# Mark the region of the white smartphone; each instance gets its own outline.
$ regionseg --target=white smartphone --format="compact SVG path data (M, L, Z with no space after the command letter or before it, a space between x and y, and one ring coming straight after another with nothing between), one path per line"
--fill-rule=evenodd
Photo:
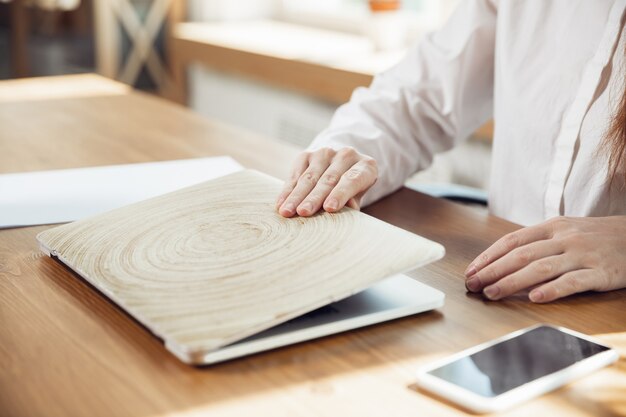
M473 347L419 370L417 378L418 386L455 403L473 412L482 413L501 411L557 388L577 378L617 361L619 356L616 351L584 335L562 327L540 324L508 334L498 339Z

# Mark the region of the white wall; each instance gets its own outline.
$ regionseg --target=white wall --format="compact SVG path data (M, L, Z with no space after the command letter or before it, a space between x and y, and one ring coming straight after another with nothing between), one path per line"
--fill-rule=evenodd
M269 137L289 142L305 148L315 136L320 131L328 125L336 106L307 96L240 77L208 69L198 65L192 65L188 74L190 97L189 106L200 114L255 131Z

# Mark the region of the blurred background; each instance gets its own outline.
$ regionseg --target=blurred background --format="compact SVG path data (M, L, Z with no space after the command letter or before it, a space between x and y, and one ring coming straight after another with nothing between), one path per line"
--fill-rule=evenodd
M0 0L0 79L94 72L187 106L203 116L248 129L275 140L285 141L303 148L326 126L337 107L348 99L354 88L370 83L373 75L393 65L427 33L441 27L459 0L85 0ZM484 198L489 175L492 127L489 123L476 132L463 146L438 157L430 169L411 178L406 185L432 193L467 193L471 197Z

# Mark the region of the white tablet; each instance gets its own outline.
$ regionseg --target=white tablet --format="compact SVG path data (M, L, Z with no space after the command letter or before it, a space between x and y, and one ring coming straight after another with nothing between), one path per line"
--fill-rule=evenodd
M555 389L575 379L616 361L619 356L616 351L584 335L565 328L546 325L538 325L506 335L503 337L461 352L418 371L417 382L419 386L472 411L482 413L500 411Z

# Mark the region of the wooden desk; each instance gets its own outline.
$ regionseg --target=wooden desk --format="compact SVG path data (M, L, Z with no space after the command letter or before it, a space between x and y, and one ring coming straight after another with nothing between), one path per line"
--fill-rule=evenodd
M480 214L466 207L403 189L365 211L377 217L445 244L448 252L445 259L410 275L448 294L444 309L204 368L185 366L165 350L160 341L65 268L39 253L34 236L46 226L0 230L0 414L10 416L190 416L194 415L259 416L373 416L390 415L458 416L466 413L414 389L413 372L421 364L536 322L550 322L595 335L626 352L626 292L576 296L548 305L531 305L522 295L500 302L488 302L464 292L462 272L468 262L493 240L517 226L497 218ZM70 76L62 78L0 82L0 172L11 172L230 154L244 165L284 177L296 150L235 129L203 120L183 108L93 76ZM626 415L626 362L623 358L618 364L511 411L506 416L550 416Z

